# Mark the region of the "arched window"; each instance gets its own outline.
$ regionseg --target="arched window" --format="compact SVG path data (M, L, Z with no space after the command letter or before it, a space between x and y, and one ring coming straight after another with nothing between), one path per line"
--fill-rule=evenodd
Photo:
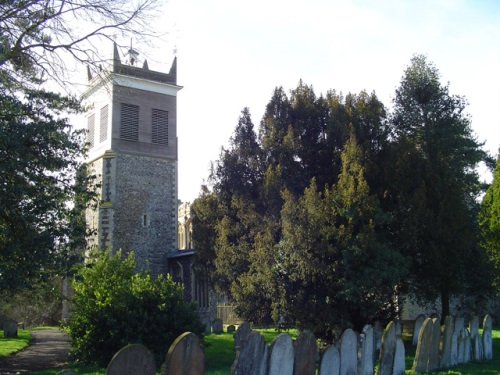
M209 292L208 281L204 275L193 270L192 274L193 276L193 300L197 302L200 309L209 309Z
M185 239L184 226L182 223L178 223L178 243L179 249L183 249L185 248L185 244L184 239Z

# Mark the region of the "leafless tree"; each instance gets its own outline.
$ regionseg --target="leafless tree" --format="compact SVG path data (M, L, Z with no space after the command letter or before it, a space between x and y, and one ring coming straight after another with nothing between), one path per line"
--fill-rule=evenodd
M103 58L98 47L105 40L113 40L117 38L127 39L132 37L136 40L143 38L150 38L155 32L150 25L159 10L159 0L0 0L0 84L14 89L28 86L52 79L61 84L66 83L68 56L82 63L97 66L102 62Z

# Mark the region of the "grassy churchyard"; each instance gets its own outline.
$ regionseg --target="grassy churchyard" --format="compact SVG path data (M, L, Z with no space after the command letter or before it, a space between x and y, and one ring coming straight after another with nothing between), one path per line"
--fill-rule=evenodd
M234 342L232 333L223 333L221 334L212 334L205 336L206 369L205 374L210 375L229 375L231 366L234 359ZM490 361L470 363L454 367L452 369L431 373L435 375L489 375L500 374L500 325L495 325L492 336L493 338L493 360ZM8 355L19 350L28 344L30 339L29 331L23 330L19 330L19 338L15 339L3 339L3 331L0 330L0 359ZM105 374L105 369L99 368L95 366L73 365L68 365L80 375L96 375ZM411 345L411 337L405 337L406 361L406 368L411 369L414 357L416 348ZM271 343L273 339L280 333L273 329L258 330L264 337L267 343ZM53 370L41 371L29 373L29 375L54 375L59 371L55 369ZM286 332L293 338L296 338L298 334L297 330L290 330ZM413 374L410 369L406 371L407 375Z

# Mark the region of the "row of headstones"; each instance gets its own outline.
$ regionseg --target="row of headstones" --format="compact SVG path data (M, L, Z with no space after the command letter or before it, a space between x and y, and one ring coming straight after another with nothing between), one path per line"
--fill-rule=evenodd
M376 350L380 349L378 375L403 375L405 371L405 350L401 334L401 322L395 321L388 324L382 336L380 325L366 325L359 335L349 328L342 334L339 346L329 346L321 357L318 375L373 375ZM245 375L249 374L268 375L312 375L316 373L317 350L315 337L311 332L305 331L301 333L295 343L287 333L280 333L268 347L261 334L251 329L248 323L242 323L234 335L236 354L236 358L231 369L231 375ZM460 350L466 352L466 339L460 339L454 332L463 332L463 320L447 317L442 334L438 319L426 319L421 325L413 371L418 372L430 371L429 362L432 366L436 361L443 367L448 367L453 364L453 358L461 358ZM205 367L205 356L202 342L194 333L186 332L177 338L170 347L161 370L162 375L175 375L180 374L203 375ZM147 348L139 344L123 347L109 363L106 374L128 375L133 374L154 375L156 371L154 357ZM484 318L482 342L474 319L471 323L471 331L479 344L472 344L481 352L479 359L492 359L492 342L491 337L492 321L489 315ZM439 353L440 340L442 349L441 357ZM471 340L473 336L464 336ZM435 351L426 348L438 348Z
M479 320L477 316L473 317L469 324L469 328L465 328L464 317L459 317L455 318L451 316L446 317L444 325L442 328L438 318L427 318L417 317L415 322L414 337L415 344L415 331L418 331L417 347L414 361L412 369L415 372L429 372L434 371L440 368L448 368L455 365L463 363L467 363L472 360L479 361L493 359L492 336L492 326L493 322L490 315L486 315L483 321L483 330L482 337L479 333Z
M320 375L374 375L374 360L376 349L380 347L379 375L403 375L405 370L405 352L399 324L399 331L396 322L390 322L382 336L382 330L367 324L359 335L351 329L345 330L341 337L339 347L330 346L326 349L321 357L318 373ZM243 323L236 332L235 337L236 358L231 369L231 375L257 374L262 375L312 375L316 373L316 363L317 357L316 340L313 334L307 331L302 332L294 343L289 334L283 333L279 334L268 348L261 334L251 330L247 323Z

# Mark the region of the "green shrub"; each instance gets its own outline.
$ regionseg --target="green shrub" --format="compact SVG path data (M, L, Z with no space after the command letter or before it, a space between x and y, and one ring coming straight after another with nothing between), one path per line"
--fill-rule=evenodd
M203 326L199 320L195 303L185 303L183 299L182 286L173 282L169 276L152 279L147 272L136 273L133 253L122 259L120 251L113 255L109 252L96 251L85 265L79 270L73 283L74 295L72 302L71 318L66 325L71 339L72 353L77 360L86 363L95 363L105 366L120 348L131 343L140 343L152 350L158 365L163 360L171 343L183 332L190 331L200 336L203 332Z

